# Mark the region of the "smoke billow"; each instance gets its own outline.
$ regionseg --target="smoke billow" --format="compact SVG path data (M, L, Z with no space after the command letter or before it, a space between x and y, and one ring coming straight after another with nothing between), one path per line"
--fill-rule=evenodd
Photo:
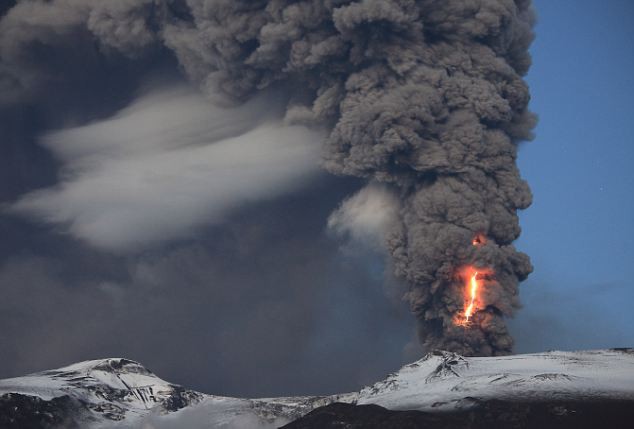
M510 244L521 234L516 211L530 206L532 194L515 166L518 141L529 139L536 119L528 110L529 90L522 78L531 63L527 50L532 40L533 13L530 0L187 0L101 1L60 0L48 2L25 1L18 4L0 21L0 84L15 83L32 87L43 79L36 63L20 55L21 47L46 40L47 47L80 34L97 40L100 55L139 59L158 49L173 52L185 74L207 94L243 100L270 86L283 87L292 95L285 114L287 123L328 125L331 131L325 145L325 168L334 174L355 176L382 183L397 197L398 211L386 242L396 274L410 285L406 298L419 321L421 342L428 348L445 348L474 356L510 353L513 343L503 319L519 307L518 285L532 270L529 259ZM458 270L467 265L487 267L496 273L486 283L483 299L486 305L474 315L470 328L456 326L452 319L464 307L463 283ZM487 237L482 247L471 245L476 233Z

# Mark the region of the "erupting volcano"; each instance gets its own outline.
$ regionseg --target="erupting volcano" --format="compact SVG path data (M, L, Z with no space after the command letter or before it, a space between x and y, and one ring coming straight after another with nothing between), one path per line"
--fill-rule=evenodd
M19 50L49 39L51 34L92 34L89 45L133 59L164 49L171 52L185 75L211 99L221 104L238 104L258 96L267 101L264 109L275 115L277 99L284 104L283 125L324 131L321 165L332 174L364 179L367 186L349 201L374 192L378 183L391 196L383 206L394 215L377 229L383 235L388 264L407 291L404 297L417 320L418 334L425 351L443 349L469 356L510 354L513 342L504 321L520 307L518 286L532 270L529 258L512 245L521 233L517 212L531 205L532 195L516 164L518 144L531 139L536 117L528 110L530 92L523 78L532 63L528 49L533 39L534 12L530 0L213 0L180 1L58 2L19 2L5 20L5 37L21 37L6 44L16 67L6 80L27 88L33 84L22 76L39 76L35 71L24 73ZM33 10L42 8L41 16L68 16L68 28L47 30L46 20L31 25ZM462 267L473 267L474 296L466 298ZM460 312L469 323L469 330L454 323ZM244 163L263 150L244 151ZM20 28L41 29L45 32L31 36ZM135 32L120 31L133 22ZM496 276L483 279L483 268Z
M536 118L529 110L530 91L523 78L532 63L528 50L533 38L534 15L530 0L465 1L461 0L324 0L235 1L192 2L190 22L179 22L180 16L169 17L161 34L190 78L212 97L222 94L240 102L269 88L285 88L291 93L284 116L285 124L325 128L328 133L324 143L322 165L332 174L364 178L368 185L358 195L372 193L378 183L390 193L389 211L396 214L386 225L386 248L395 276L408 286L404 297L418 321L418 334L424 350L443 349L470 356L509 354L514 344L504 321L520 307L518 285L532 270L529 258L511 245L520 235L517 211L529 207L532 196L515 163L518 143L531 139ZM464 281L457 276L463 267L477 267L475 298L464 303ZM455 323L455 315L471 306L468 329ZM496 275L483 281L481 268Z

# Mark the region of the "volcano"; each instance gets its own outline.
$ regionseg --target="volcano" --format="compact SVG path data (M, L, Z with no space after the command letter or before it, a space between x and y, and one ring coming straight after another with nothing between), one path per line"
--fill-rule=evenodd
M0 381L0 428L272 428L285 426L289 428L372 427L476 428L485 427L542 428L594 427L598 421L611 427L629 428L634 418L634 349L612 349L573 352L552 351L544 353L494 357L464 357L455 353L439 351L431 353L382 380L357 392L320 396L249 399L218 396L193 391L163 380L138 363L127 359L115 358L82 362L62 368Z

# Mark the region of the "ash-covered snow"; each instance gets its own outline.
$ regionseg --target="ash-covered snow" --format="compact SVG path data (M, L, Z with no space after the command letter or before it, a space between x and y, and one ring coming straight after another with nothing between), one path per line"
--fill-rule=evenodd
M46 400L67 396L83 406L74 417L84 427L130 428L135 427L170 428L269 428L278 427L302 416L314 409L335 402L345 402L357 404L376 404L394 410L448 411L465 409L488 400L527 401L634 399L634 352L630 349L574 352L554 352L496 357L464 357L450 352L434 352L380 381L357 392L321 397L303 397L244 399L208 395L188 390L160 379L138 363L123 359L108 359L84 362L55 370L0 381L0 402L9 393L33 396Z

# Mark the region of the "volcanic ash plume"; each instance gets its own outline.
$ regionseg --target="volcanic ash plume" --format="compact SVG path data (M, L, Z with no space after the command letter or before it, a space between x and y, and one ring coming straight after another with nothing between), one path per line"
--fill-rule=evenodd
M529 259L510 244L521 234L516 211L530 206L531 194L516 167L517 143L530 138L535 117L527 110L529 91L522 78L531 63L527 50L532 40L533 11L529 0L186 0L97 2L66 0L52 3L79 10L69 17L86 17L87 27L105 48L139 58L143 50L158 43L174 52L186 74L209 94L226 94L242 100L269 86L282 86L293 94L285 115L288 123L327 125L331 130L326 146L325 167L335 174L356 176L385 184L398 198L398 212L387 241L396 273L410 285L406 298L419 321L421 342L428 348L443 348L470 355L508 354L513 346L503 318L518 309L518 285L532 270ZM134 23L134 31L124 32L127 22ZM471 297L472 276L476 286L476 295ZM467 318L466 311L470 304L473 311ZM42 7L54 7L47 1Z

